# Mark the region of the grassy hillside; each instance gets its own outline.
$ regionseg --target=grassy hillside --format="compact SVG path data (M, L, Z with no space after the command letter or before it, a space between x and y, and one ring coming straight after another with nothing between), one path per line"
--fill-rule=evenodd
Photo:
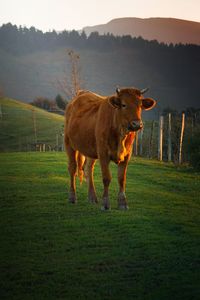
M94 206L87 202L87 188L84 182L81 188L78 183L78 205L72 205L67 202L66 181L69 185L69 178L66 171L66 158L64 153L12 153L1 154L0 185L1 191L0 214L0 231L1 299L71 299L123 300L142 299L162 300L175 299L186 300L191 299L198 300L200 295L199 280L199 252L200 248L199 211L200 176L184 168L176 169L173 165L138 159L130 161L127 177L127 196L129 200L129 211L117 211L116 192L116 166L111 165L113 176L110 192L112 210L108 212L101 212L100 205ZM101 197L102 187L99 166L94 170L98 196Z
M56 114L48 113L47 111L37 108L25 103L15 100L7 98L1 98L0 101L0 152L13 151L26 151L35 150L34 144L35 142L35 128L36 126L37 141L46 143L46 145L51 145L52 149L55 149L57 142L58 137L58 141L59 147L62 147L63 142L63 138L61 135L65 129L63 128L64 122L64 117ZM147 156L148 148L148 139L149 139L151 123L147 120L145 123L145 129L143 137L143 154ZM142 114L148 116L148 112ZM155 141L154 148L155 148L157 143ZM156 136L153 137L156 139ZM153 150L156 152L156 149Z
M44 110L37 108L25 103L15 100L7 98L0 98L0 152L21 151L28 151L35 150L35 129L36 127L37 142L41 142L51 146L51 150L57 149L57 141L59 146L59 149L63 146L63 138L62 134L64 130L63 126L64 124L64 117L56 114L50 113ZM143 155L148 157L149 138L150 134L151 122L146 120L145 124L145 128L143 136ZM154 133L153 156L157 153L157 148L156 150L157 142L157 127ZM148 116L148 112L142 114ZM48 152L48 148L46 145L46 149Z
M33 145L35 142L35 138L39 142L43 142L52 146L55 147L57 142L56 139L57 139L56 135L58 135L58 141L60 146L62 143L62 138L61 134L63 130L64 118L58 115L46 112L46 111L18 101L12 99L4 98L0 100L1 111L0 120L0 151L20 151L29 150L33 149ZM35 136L35 130L36 132L36 137Z

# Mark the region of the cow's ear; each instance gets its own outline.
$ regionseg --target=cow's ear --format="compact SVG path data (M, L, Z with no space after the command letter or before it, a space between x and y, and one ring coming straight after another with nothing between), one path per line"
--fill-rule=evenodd
M121 102L120 98L115 96L111 96L109 99L109 103L115 108L120 109L121 107Z
M154 99L150 98L144 98L146 99L142 99L142 109L145 110L149 110L153 108L156 104L157 103Z

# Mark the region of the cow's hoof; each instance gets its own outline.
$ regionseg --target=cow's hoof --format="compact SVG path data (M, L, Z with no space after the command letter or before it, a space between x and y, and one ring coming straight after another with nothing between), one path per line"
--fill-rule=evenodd
M75 204L76 202L77 204L77 199L75 194L71 193L69 195L69 203Z
M111 209L112 208L105 206L107 207L102 206L101 209L101 211L110 211Z
M127 202L126 200L126 196L124 192L119 192L118 197L118 208L121 210L127 210L128 208Z
M69 203L74 204L78 203L77 202L77 200L75 199L69 199Z
M120 205L118 206L119 210L128 210L130 208L126 205Z
M109 198L107 197L103 197L102 206L102 210L106 211L110 210L110 205Z
M97 197L93 195L89 195L88 197L88 201L93 204L97 204L98 202L98 201Z

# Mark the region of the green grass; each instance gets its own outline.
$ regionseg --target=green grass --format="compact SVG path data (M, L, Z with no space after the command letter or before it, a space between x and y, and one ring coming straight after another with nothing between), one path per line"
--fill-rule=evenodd
M62 134L64 130L64 117L56 114L50 113L44 110L22 102L13 99L5 98L0 98L0 152L35 151L35 127L36 131L37 142L44 143L51 146L51 149L56 149L58 144L60 149L63 144L63 138ZM151 122L149 121L145 121L145 128L143 136L143 155L148 157L149 138L150 134ZM156 146L157 144L157 130L155 130L153 147L154 157L157 152ZM46 150L48 151L48 147L46 145ZM34 123L34 117L35 119L35 126Z
M69 178L66 167L66 158L64 153L6 153L0 155L1 162L0 185L1 189L0 216L0 231L1 299L94 299L98 300L115 299L160 299L199 299L200 291L199 285L200 247L199 213L200 175L191 171L185 167L178 169L171 164L165 164L154 161L135 159L130 162L127 178L127 195L129 203L129 211L118 211L116 197L117 192L116 165L111 165L113 176L110 192L112 210L107 213L100 210L101 204L95 205L89 204L87 200L87 189L85 181L82 186L77 183L78 202L75 206L67 202L67 187L69 183ZM95 180L99 199L102 192L102 187L99 166L97 165L95 172Z
M0 152L5 151L26 151L32 149L35 142L35 129L36 127L36 131L37 141L45 143L55 147L57 142L56 139L57 139L56 134L58 134L59 141L58 139L59 144L62 144L62 138L60 134L63 130L64 121L64 117L59 115L54 114L19 101L7 98L1 98L0 101L1 110L2 114L0 116ZM34 117L35 118L35 128L34 126Z

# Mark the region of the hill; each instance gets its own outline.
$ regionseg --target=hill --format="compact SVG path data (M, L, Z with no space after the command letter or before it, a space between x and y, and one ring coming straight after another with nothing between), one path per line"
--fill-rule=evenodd
M200 50L200 46L194 45L172 45L160 44L156 41L148 41L141 38L132 38L129 36L116 37L110 34L104 35L100 35L96 32L87 37L84 32L80 33L75 31L70 32L64 31L59 33L53 32L42 33L34 28L18 28L10 24L0 27L0 88L7 97L31 102L36 97L41 96L51 98L55 98L57 94L61 92L56 84L58 79L71 78L71 66L68 55L69 49L73 49L79 56L82 83L81 87L104 95L111 95L115 90L117 85L121 87L126 86L133 86L141 89L145 87L150 87L150 92L149 96L159 100L159 109L166 107L171 107L179 110L183 110L189 106L199 107Z
M0 98L0 124L1 128L0 137L0 151L26 151L35 150L35 145L36 141L39 143L44 143L54 149L58 146L56 145L62 146L62 142L63 138L61 134L63 131L64 118L61 116L47 112L44 110L37 108L25 103L11 99L5 98Z
M115 35L130 35L134 37L141 37L148 40L155 40L169 44L172 43L176 44L180 43L187 44L195 44L200 45L200 23L196 22L178 19L170 18L149 18L145 19L137 18L119 18L112 20L106 24L84 27L83 29L88 35L92 32L96 31L102 34L111 33Z
M117 49L113 51L100 52L97 50L92 50L76 49L80 56L80 62L81 76L83 84L82 87L105 95L111 95L115 91L116 85L123 86L134 86L139 88L150 87L149 96L159 100L158 104L161 110L164 107L170 107L183 110L188 106L193 106L199 109L199 84L200 68L198 55L187 56L187 50L182 59L171 52L164 49L159 55L155 50L152 54L148 51L140 51L136 48L123 50ZM44 96L53 99L60 91L56 84L57 80L66 77L70 78L71 69L66 52L66 48L61 47L56 50L50 51L40 51L21 56L17 56L1 51L0 64L2 72L0 74L0 85L2 85L5 94L9 97L25 101L30 102L37 96ZM154 112L149 112L148 115L154 114Z
M199 225L199 210L200 176L190 171L186 168L177 168L170 164L165 164L154 161L139 159L131 160L129 166L127 174L127 195L129 202L129 210L125 212L117 210L116 188L117 184L116 166L111 163L113 178L110 189L110 196L112 210L106 213L100 210L101 205L91 205L87 200L87 189L85 181L81 187L77 185L78 201L77 205L68 204L67 198L66 185L70 185L66 170L66 157L64 153L3 153L0 157L0 187L1 191L0 214L0 263L1 299L7 300L14 299L35 299L52 300L59 299L100 300L104 299L115 300L122 300L177 299L186 300L190 299L197 300L200 292L199 281L200 272L199 265L200 238ZM102 193L102 182L98 163L95 169L95 181L99 199Z

